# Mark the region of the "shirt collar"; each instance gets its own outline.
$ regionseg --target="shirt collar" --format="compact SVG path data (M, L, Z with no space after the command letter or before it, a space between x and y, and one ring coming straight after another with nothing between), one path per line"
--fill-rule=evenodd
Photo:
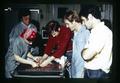
M26 27L30 28L31 26L31 24L28 25L28 26L22 22L20 23L22 24Z
M81 25L79 31L80 32L81 32L87 28L83 25Z
M86 29L87 28L83 25L81 25L79 31L74 31L74 35L75 35L79 33L80 33Z
M97 31L95 30L101 29L104 24L104 22L99 21L97 25L96 23L96 26L90 30L90 32Z

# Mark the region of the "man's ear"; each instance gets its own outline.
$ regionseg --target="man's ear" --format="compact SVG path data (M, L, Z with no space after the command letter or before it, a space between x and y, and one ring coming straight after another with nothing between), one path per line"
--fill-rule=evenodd
M88 14L88 19L93 19L93 18L92 14Z
M58 31L60 31L60 27L59 26Z
M75 22L75 20L73 20L72 24L76 23Z

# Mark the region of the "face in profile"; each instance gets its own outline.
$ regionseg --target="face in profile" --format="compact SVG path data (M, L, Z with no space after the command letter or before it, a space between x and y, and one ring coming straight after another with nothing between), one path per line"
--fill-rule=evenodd
M91 17L90 19L88 14L88 17L88 18L87 18L83 16L81 16L82 22L82 24L86 26L88 28L86 29L91 29L92 27L92 20Z
M53 31L52 30L51 35L54 37L58 36L59 32L60 31Z
M74 23L70 22L69 20L65 19L64 22L66 26L66 27L70 28L71 31L74 31L75 30Z
M26 15L28 16L24 16L23 15L22 20L24 24L29 25L30 21L30 15Z

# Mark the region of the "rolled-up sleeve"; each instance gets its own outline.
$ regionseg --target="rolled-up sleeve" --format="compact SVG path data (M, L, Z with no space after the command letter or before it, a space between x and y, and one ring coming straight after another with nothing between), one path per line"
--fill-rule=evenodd
M13 53L20 56L21 54L21 48L20 50L21 46L17 39L18 39L17 37L13 45Z
M44 53L48 55L50 55L52 50L54 46L54 42L55 44L54 39L54 38L50 36L45 47L45 49Z

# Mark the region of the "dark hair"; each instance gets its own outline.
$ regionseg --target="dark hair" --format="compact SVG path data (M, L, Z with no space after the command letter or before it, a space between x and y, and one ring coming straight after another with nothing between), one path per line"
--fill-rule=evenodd
M64 19L66 19L70 21L71 22L73 22L75 20L77 22L81 22L81 21L76 11L75 11L70 10L66 12L64 16Z
M95 18L100 19L101 19L101 14L98 6L92 5L88 5L81 7L83 9L80 10L79 17L83 16L87 18L88 16L88 14L92 14Z
M58 31L58 28L60 28L60 26L59 22L55 21L56 20L52 20L48 22L46 26L46 29L49 34L51 34L52 31Z
M19 17L22 18L24 16L30 15L30 13L29 9L25 9L27 8L23 9L20 9L19 13Z

